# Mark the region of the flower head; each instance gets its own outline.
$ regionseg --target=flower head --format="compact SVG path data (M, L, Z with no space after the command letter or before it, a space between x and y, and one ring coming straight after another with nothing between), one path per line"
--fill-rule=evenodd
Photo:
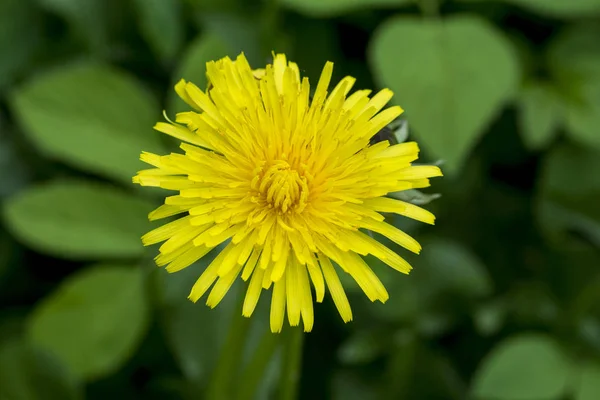
M371 90L358 90L348 96L355 79L346 76L329 92L333 63L326 63L311 100L308 78L301 78L298 66L279 53L265 69L253 71L242 53L235 61L227 58L207 63L208 91L203 91L191 82L180 81L174 89L195 111L178 113L174 122L156 124L155 129L181 140L182 154L158 155L142 152L141 159L156 168L139 171L133 182L175 191L163 204L148 216L152 220L183 214L183 216L144 235L142 239L145 246L162 242L155 262L173 273L192 264L218 246L224 246L193 286L189 298L196 303L210 288L207 304L215 308L239 276L248 283L242 314L247 317L253 313L262 291L272 289L270 325L273 332L281 331L286 311L289 324L296 327L302 318L304 331L311 331L314 322L312 284L317 303L322 301L327 287L344 322L352 320L352 312L338 275L338 268L351 275L371 301L388 299L388 292L361 256L371 254L398 271L408 273L411 267L405 260L375 239L367 231L376 232L417 254L421 246L406 233L385 222L382 213L396 213L427 223L434 223L434 217L430 212L409 203L385 196L389 193L429 186L429 178L442 175L437 166L411 166L418 157L418 145L413 142L391 145L387 140L370 145L370 139L403 112L397 105L381 111L393 95L387 88L370 97Z

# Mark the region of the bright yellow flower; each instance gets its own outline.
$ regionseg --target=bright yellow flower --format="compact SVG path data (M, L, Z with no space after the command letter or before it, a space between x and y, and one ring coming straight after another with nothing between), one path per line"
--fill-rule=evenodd
M300 78L299 67L279 53L265 69L253 71L242 53L234 62L229 58L207 63L208 90L204 92L192 83L180 81L174 89L195 111L178 113L175 122L157 123L155 129L181 140L184 154L157 155L143 152L140 159L157 168L140 171L133 181L144 186L154 186L178 192L148 216L152 221L181 213L186 215L150 232L142 237L145 246L163 242L155 262L173 273L193 263L221 244L225 247L203 272L192 288L189 298L195 303L212 287L206 305L216 307L238 276L249 282L242 312L245 317L251 317L263 289L272 289L270 324L272 332L281 331L286 311L290 325L297 326L302 318L304 331L311 331L314 322L312 284L317 302L322 302L327 287L344 322L352 320L352 312L334 265L351 275L371 301L389 299L386 289L361 256L370 254L404 274L412 268L406 261L368 234L366 230L378 233L413 252L419 253L421 247L412 237L384 221L382 213L395 213L432 224L435 218L430 212L411 204L385 196L389 193L429 186L429 177L442 176L438 166L411 166L418 157L418 145L413 142L391 145L386 140L370 146L370 138L400 115L403 109L395 105L380 112L393 95L387 88L369 98L371 90L359 90L347 97L355 79L346 76L328 93L333 66L331 62L326 63L311 101L308 78Z

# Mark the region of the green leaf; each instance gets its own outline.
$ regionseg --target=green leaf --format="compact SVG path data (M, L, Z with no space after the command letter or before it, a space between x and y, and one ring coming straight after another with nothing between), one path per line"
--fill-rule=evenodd
M8 200L4 208L4 215L8 226L16 237L37 250L61 257L76 259L119 257L140 257L144 251L140 238L150 227L146 215L153 207L152 203L123 192L110 186L80 182L55 182L34 186Z
M576 394L573 400L595 400L600 398L600 364L588 364L583 366L581 376L576 389Z
M556 135L558 128L562 121L563 106L562 101L554 88L547 84L541 83L532 83L523 88L519 97L519 126L526 146L532 149L540 149L546 147Z
M391 88L396 94L394 101L406 110L406 116L417 137L432 156L446 160L445 169L452 173L458 172L465 160L487 126L515 93L520 74L515 53L510 44L504 37L484 20L474 17L455 17L439 21L397 17L387 21L376 32L370 45L369 60L376 79L380 85Z
M98 53L103 54L107 51L109 42L108 21L109 17L108 12L111 7L107 7L107 0L37 0L39 4L47 10L53 12L62 17L70 24L74 32L85 40L90 48Z
M53 357L18 339L12 339L2 344L0 348L0 398L8 400L71 400L83 398L80 386L66 371L64 366Z
M178 53L184 39L184 22L182 18L181 4L180 0L133 0L141 32L158 57L167 62L173 60Z
M213 60L217 60L227 55L235 56L228 51L228 46L220 39L214 35L202 35L194 40L186 49L183 54L181 63L177 68L172 78L173 86L181 79L192 82L203 90L207 87L206 68L206 63ZM190 107L180 99L173 89L169 91L167 101L167 108L171 114L189 109Z
M547 155L539 185L538 218L541 224L549 238L563 245L572 243L573 232L600 246L600 210L597 206L597 200L600 195L600 179L594 171L600 170L600 152L571 145L563 145L555 149Z
M565 98L567 131L580 143L600 148L600 136L597 131L600 124L600 43L598 39L600 32L600 27L596 24L581 24L567 30L552 43L549 50L548 59L549 68L562 91Z
M472 385L472 393L476 399L519 400L543 400L557 399L564 395L567 389L571 366L563 353L553 340L546 336L537 334L528 334L512 337L500 343L487 356L477 370Z
M139 154L142 150L159 153L163 151L158 133L152 131L152 127L159 114L157 105L150 94L131 77L108 66L88 64L71 64L36 77L13 94L12 103L16 116L25 131L39 148L48 155L77 167L130 183L133 175L144 166L139 160Z
M503 2L513 4L547 16L560 17L584 17L593 14L600 13L600 0L503 0ZM490 2L490 0L461 0L467 2Z
M296 11L312 16L329 17L363 9L371 8L392 8L412 3L414 0L282 0L282 3L287 7Z
M0 2L0 54L5 56L0 57L0 89L9 84L26 69L39 47L41 40L39 14L32 5L32 0L27 1L19 0L4 0Z
M28 326L28 335L32 343L56 356L68 367L70 371L83 379L92 380L112 373L120 367L133 353L145 334L149 317L149 310L144 288L142 270L137 268L107 264L94 266L78 272L67 279L52 293L38 304L31 315Z

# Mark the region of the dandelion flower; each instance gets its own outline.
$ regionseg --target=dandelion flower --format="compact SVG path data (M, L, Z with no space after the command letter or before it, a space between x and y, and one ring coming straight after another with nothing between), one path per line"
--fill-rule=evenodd
M370 98L371 90L359 90L348 95L356 79L346 76L329 92L333 63L326 63L311 99L308 78L301 78L298 66L281 54L274 55L274 62L254 72L242 53L234 61L227 57L206 65L209 88L204 92L192 83L181 80L175 87L176 92L194 111L178 113L175 122L158 122L154 129L181 140L182 154L159 155L143 152L140 159L156 168L140 171L134 178L134 183L175 191L163 204L148 216L152 220L183 214L180 218L154 229L141 238L146 246L162 242L155 262L171 273L186 268L218 246L222 249L193 285L189 298L196 303L208 290L207 306L216 307L238 277L248 282L242 312L247 318L252 315L263 290L271 290L270 328L274 332L281 332L286 312L290 326L298 326L302 319L304 331L311 331L314 322L313 297L322 302L327 288L343 320L352 321L352 311L338 275L340 270L352 277L371 301L385 302L389 297L385 287L362 257L371 254L398 272L408 273L412 266L368 233L375 232L417 254L422 248L411 236L384 221L384 213L395 213L433 225L434 215L420 207L386 196L390 193L429 186L429 178L442 175L437 166L411 166L418 157L418 145L413 142L391 145L387 140L372 145L369 140L404 111L396 105L382 110L393 94L385 88Z

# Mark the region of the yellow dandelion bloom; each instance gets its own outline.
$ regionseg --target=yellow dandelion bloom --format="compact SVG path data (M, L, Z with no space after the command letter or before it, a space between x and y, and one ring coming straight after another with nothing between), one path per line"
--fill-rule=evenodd
M322 302L327 288L343 320L352 321L352 312L337 272L338 267L353 278L371 301L386 301L389 295L382 283L361 256L371 254L399 272L408 273L412 266L365 231L376 232L417 254L422 248L412 237L384 221L384 213L395 213L433 225L434 215L412 204L388 197L388 193L429 186L429 178L442 175L438 166L411 166L418 157L418 145L413 142L391 145L387 140L370 145L370 139L404 111L397 106L382 110L393 94L386 88L370 98L371 90L359 90L348 95L356 79L346 76L329 92L333 63L326 63L311 100L308 78L301 78L298 66L279 53L266 68L253 71L242 53L234 62L230 57L206 64L209 90L203 91L191 82L179 81L174 90L195 110L177 114L175 122L157 122L155 129L181 140L183 154L157 155L143 152L140 159L156 168L140 171L134 178L134 183L176 191L148 217L154 220L181 214L185 215L150 232L141 238L146 246L162 242L155 262L172 273L187 267L220 245L224 246L193 286L189 298L196 303L210 288L207 306L217 306L238 277L248 282L242 313L246 317L251 316L262 292L272 287L270 325L272 332L281 331L286 311L289 325L296 326L302 321L305 332L312 330L314 319L312 285L317 302Z

